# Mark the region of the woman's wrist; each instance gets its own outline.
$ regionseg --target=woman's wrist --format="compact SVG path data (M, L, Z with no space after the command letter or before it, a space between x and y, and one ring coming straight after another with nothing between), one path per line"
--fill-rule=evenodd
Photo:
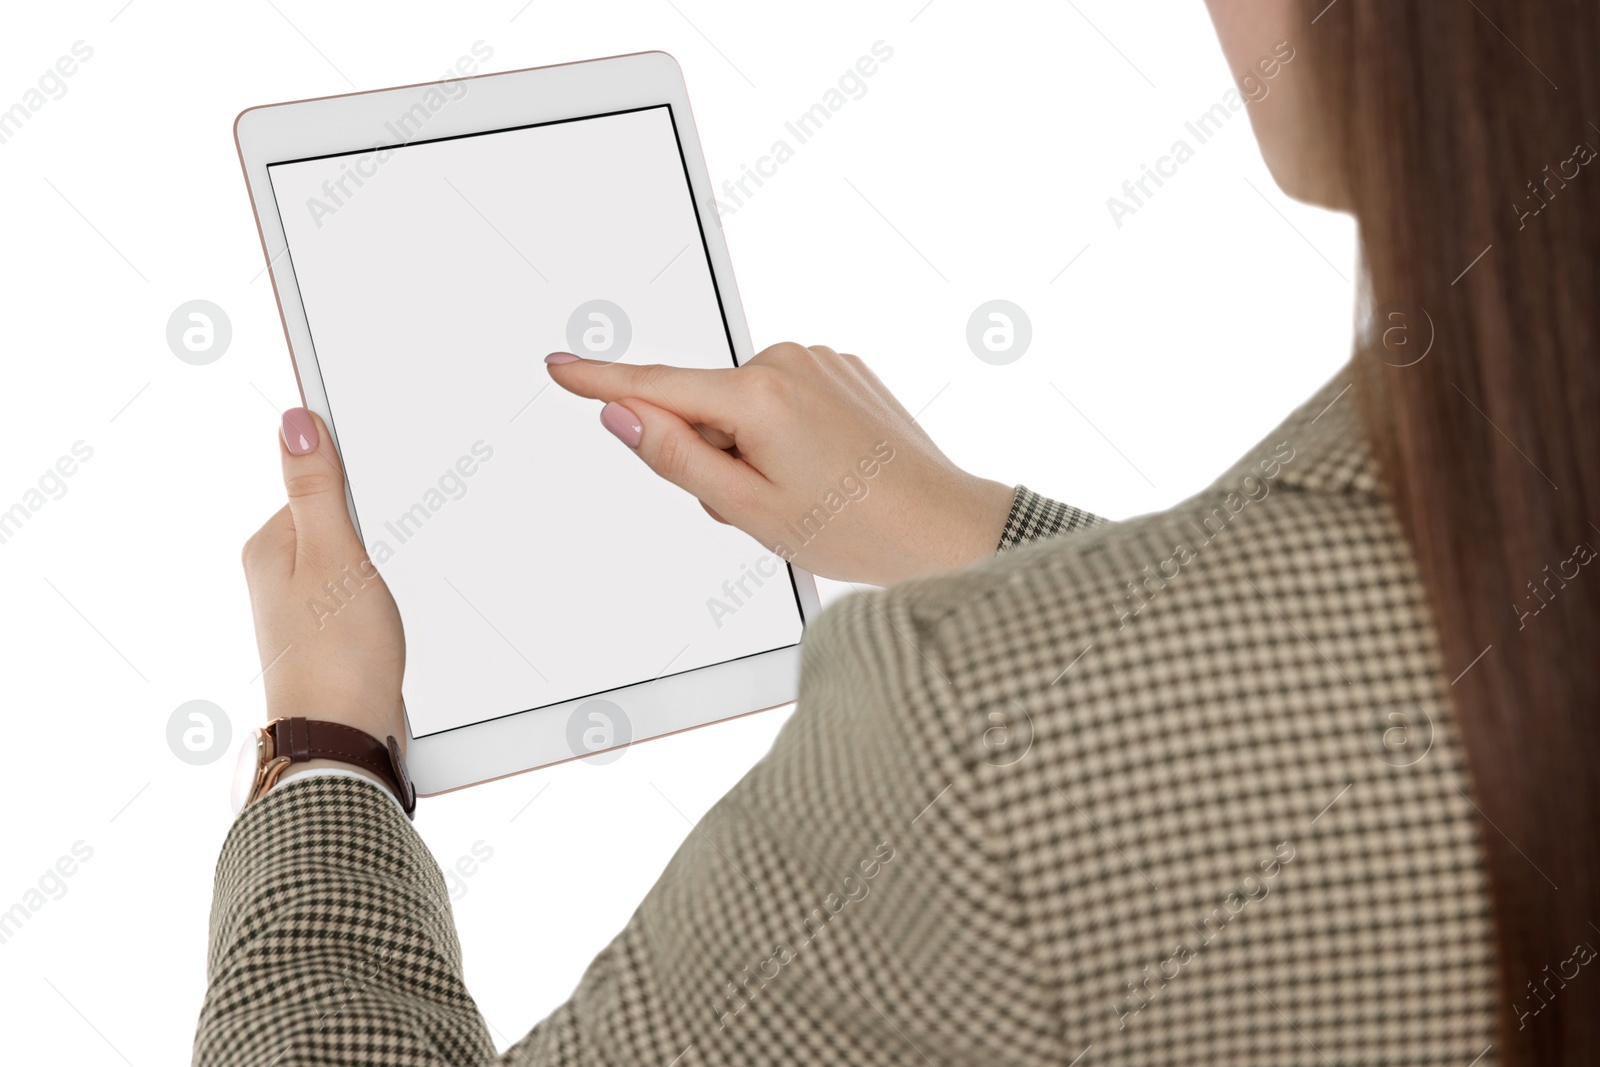
M321 712L309 722L308 758L296 760L284 766L264 795L284 782L314 772L320 774L335 772L362 778L380 787L407 811L413 803L408 774L405 769L405 728L403 716L374 715L351 712L336 714ZM288 755L287 741L281 725L277 727L278 755ZM392 767L391 741L399 750L398 765Z
M964 527L966 538L962 547L962 565L980 562L993 556L998 552L1003 532L1015 499L1015 487L994 480L975 478L970 498L970 506Z
M999 482L959 472L953 482L948 481L920 498L918 507L897 517L898 528L888 552L881 554L877 571L869 578L874 584L889 585L905 580L959 569L987 560L996 554L1014 499L1015 488Z
M268 721L296 716L301 716L346 727L368 735L380 743L386 743L389 737L394 737L403 756L408 752L406 725L401 697L397 694L377 696L368 691L378 687L362 679L346 680L314 698L297 695L292 699L268 701Z
M916 573L923 574L959 569L991 558L997 551L1014 496L1014 488L999 482L962 473L961 486L938 504L937 526L928 530L930 536Z
M351 772L374 783L389 792L390 786L373 773L354 764L328 759L312 759L291 764L278 779L273 788L277 788L286 782L308 771L334 769Z

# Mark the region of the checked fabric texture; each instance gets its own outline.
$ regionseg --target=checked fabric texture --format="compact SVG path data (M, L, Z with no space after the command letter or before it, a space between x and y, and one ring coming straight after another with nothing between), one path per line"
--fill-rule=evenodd
M979 566L841 600L806 632L798 706L768 755L705 816L615 941L591 963L572 999L499 1054L466 988L444 880L417 834L375 785L333 777L290 782L245 811L224 844L217 870L205 998L193 1058L205 1065L919 1065L1467 1065L1493 1042L1495 957L1476 817L1447 698L1449 676L1406 543L1383 501L1342 374L1207 490L1169 511L1111 524L1019 489L1000 554Z

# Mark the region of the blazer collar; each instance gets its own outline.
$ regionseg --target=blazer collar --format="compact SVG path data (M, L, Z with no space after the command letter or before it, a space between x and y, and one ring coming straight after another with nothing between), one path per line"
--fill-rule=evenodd
M1282 464L1276 483L1312 492L1382 495L1381 480L1376 460L1369 447L1357 404L1353 367L1347 362L1332 378L1303 403L1221 480L1230 484L1254 470L1261 457L1286 443L1294 449L1293 458Z

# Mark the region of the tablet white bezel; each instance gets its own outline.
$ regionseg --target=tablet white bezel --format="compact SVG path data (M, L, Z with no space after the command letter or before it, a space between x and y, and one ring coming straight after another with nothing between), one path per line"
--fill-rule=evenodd
M241 112L235 123L235 137L304 405L334 426L267 168L272 163L669 104L737 363L744 363L754 355L680 67L666 52L643 53L458 79L458 95L440 94L437 82L254 107ZM568 719L589 702L602 698L622 708L632 728L629 744L792 702L797 692L800 646L796 645L409 740L408 763L419 794L430 795L614 749L574 750L569 741ZM804 626L821 611L812 575L790 566ZM443 98L444 105L428 111L425 130L403 141L395 137L394 119ZM356 515L347 485L347 505Z

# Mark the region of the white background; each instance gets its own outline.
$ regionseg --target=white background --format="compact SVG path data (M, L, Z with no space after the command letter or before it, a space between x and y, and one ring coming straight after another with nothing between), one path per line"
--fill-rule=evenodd
M275 440L278 412L298 399L230 131L245 106L437 78L482 39L493 71L660 47L682 62L714 181L739 175L879 39L895 50L866 86L724 223L755 341L821 343L863 354L958 463L1117 518L1167 506L1202 486L1335 370L1348 354L1355 240L1350 222L1287 202L1273 187L1239 114L1119 229L1105 203L1231 86L1200 0L996 4L949 0L761 6L717 0L345 4L252 0L229 4L104 0L13 8L0 41L0 110L12 106L79 39L95 54L0 150L6 388L0 510L18 501L80 439L94 454L0 551L6 699L0 911L16 903L81 839L94 854L0 951L7 1048L89 1065L182 1063L201 999L213 859L228 825L229 758L191 767L169 751L165 724L179 703L204 698L225 708L236 741L264 712L238 548L282 499ZM443 866L490 849L455 901L470 986L504 1046L566 997L588 959L615 933L695 819L766 750L787 712L773 712L639 746L606 767L575 763L429 801L417 823ZM1015 301L1032 317L1033 347L1016 363L996 367L974 358L964 339L970 311L992 297ZM209 367L181 363L166 346L165 321L177 305L200 297L224 307L233 324L232 348Z

